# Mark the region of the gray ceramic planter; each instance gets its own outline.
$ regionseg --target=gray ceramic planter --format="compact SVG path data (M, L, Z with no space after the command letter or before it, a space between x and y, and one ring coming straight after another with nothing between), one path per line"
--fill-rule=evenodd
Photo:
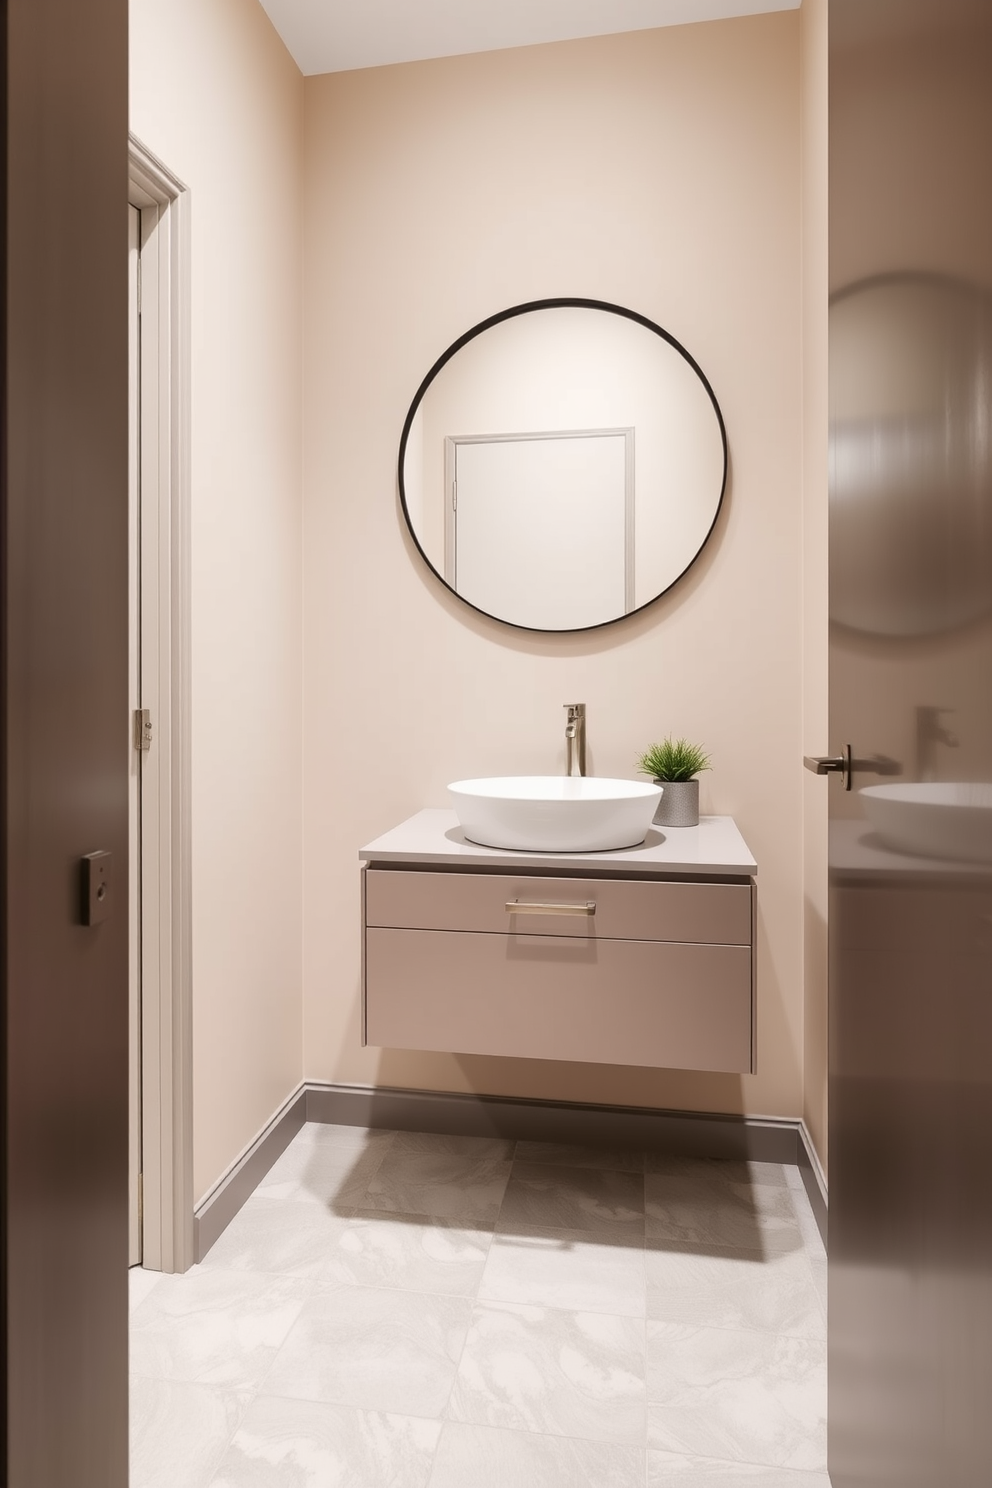
M686 781L673 782L659 781L654 782L663 787L663 793L653 819L655 824L671 827L684 827L697 826L699 822L699 782L697 778Z

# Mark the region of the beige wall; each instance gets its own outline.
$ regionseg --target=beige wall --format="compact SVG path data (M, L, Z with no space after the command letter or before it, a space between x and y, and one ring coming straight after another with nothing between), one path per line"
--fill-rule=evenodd
M803 593L803 444L799 15L795 12L307 79L306 85L305 880L305 1074L316 1079L798 1116L803 1112ZM424 805L446 805L445 781L472 774L561 770L564 701L588 703L591 772L632 776L636 753L670 729L701 740L715 761L702 783L702 809L734 814L759 863L759 1073L741 1078L360 1049L358 846ZM540 637L506 629L467 610L426 573L401 525L396 494L395 454L406 408L428 366L455 337L485 316L524 299L556 295L600 297L634 308L667 327L698 359L722 404L731 446L731 485L717 532L693 572L646 614L594 635Z
M131 0L132 131L190 187L192 229L192 611L194 1178L197 1198L212 1185L301 1078L301 475L302 79L256 0Z
M803 754L820 755L828 751L827 394L827 0L804 0L800 14L802 106L803 434ZM804 1118L824 1169L827 1155L827 832L828 780L803 771Z

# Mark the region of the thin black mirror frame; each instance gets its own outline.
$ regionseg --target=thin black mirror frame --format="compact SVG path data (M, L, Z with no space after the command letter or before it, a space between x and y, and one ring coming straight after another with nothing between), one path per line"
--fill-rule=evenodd
M609 302L579 297L558 297L525 302L492 315L463 334L438 358L419 386L406 417L401 434L398 459L398 490L403 519L417 550L428 568L445 588L476 613L513 628L541 634L575 634L600 629L626 621L653 605L679 583L695 564L712 536L721 512L726 490L729 460L726 429L721 409L709 381L695 359L677 339L653 321L637 312ZM450 585L425 552L412 522L407 504L404 477L405 456L412 424L427 390L445 365L470 341L500 323L531 312L559 308L591 309L621 316L642 326L657 335L682 356L700 380L712 404L721 438L723 462L720 490L712 521L694 556L670 584L635 609L589 626L558 628L526 626L481 609Z

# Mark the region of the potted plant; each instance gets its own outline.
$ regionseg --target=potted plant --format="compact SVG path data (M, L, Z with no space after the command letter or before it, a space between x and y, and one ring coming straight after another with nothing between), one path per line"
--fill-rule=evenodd
M656 784L662 786L663 792L654 820L659 825L675 827L696 826L699 822L699 783L696 777L701 771L710 768L709 755L700 747L682 738L675 740L667 736L662 742L653 744L638 758L637 767L639 772L649 775Z

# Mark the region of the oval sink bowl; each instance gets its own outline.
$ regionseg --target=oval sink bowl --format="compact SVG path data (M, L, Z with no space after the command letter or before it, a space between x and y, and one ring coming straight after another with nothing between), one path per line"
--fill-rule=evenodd
M478 844L512 850L560 853L602 851L638 845L645 839L663 790L655 784L595 777L522 776L458 781L448 786L461 825L468 839Z
M920 782L865 787L859 791L869 821L888 845L904 852L969 862L992 862L992 783Z

